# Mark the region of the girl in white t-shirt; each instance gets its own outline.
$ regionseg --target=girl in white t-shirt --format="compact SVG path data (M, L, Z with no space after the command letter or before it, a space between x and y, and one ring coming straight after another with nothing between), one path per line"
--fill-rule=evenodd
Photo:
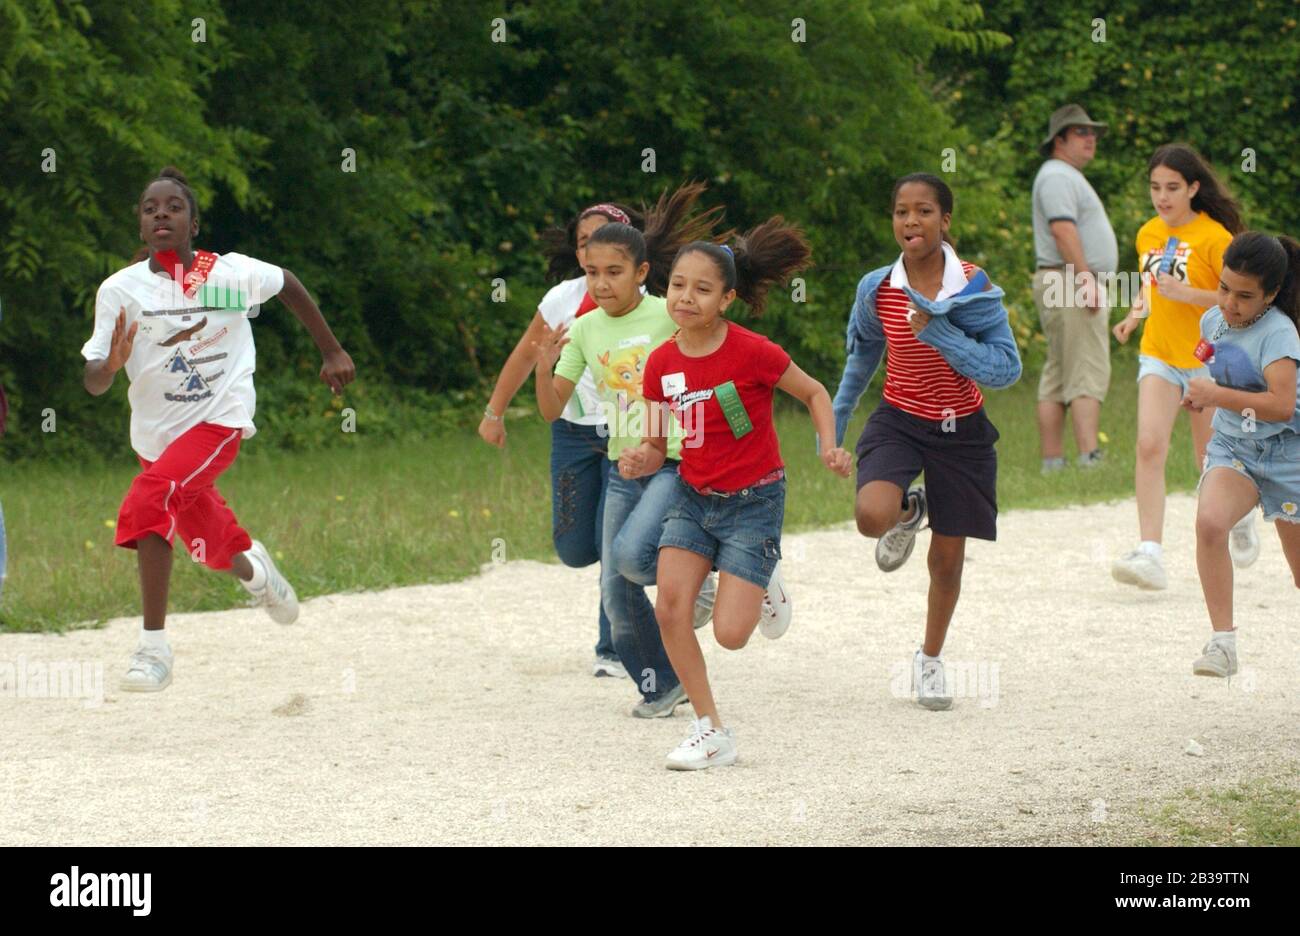
M174 536L179 533L192 559L218 571L231 571L277 622L292 623L298 616L297 597L262 544L247 536L213 483L233 462L242 440L253 435L255 349L248 315L277 293L310 332L324 358L320 376L337 394L355 377L354 364L333 335L312 298L291 272L240 254L217 255L191 247L199 228L197 202L182 173L168 166L144 189L137 207L142 248L133 264L105 279L97 293L94 332L83 348L86 390L97 397L110 389L117 371L125 367L130 384L131 440L144 471L134 480L119 511L115 544L137 550L143 603L143 632L120 687L128 691L160 691L171 683L173 656L164 631Z
M599 562L601 554L604 497L607 477L607 436L595 384L589 370L583 375L561 417L551 424L551 460L553 541L560 560L569 567L580 568ZM572 323L579 316L598 307L588 292L584 272L586 244L594 230L610 222L626 223L640 229L645 225L642 213L620 203L599 203L583 210L564 228L555 228L544 235L548 260L548 279L563 279L548 291L499 375L478 430L485 442L505 449L504 413L533 370L533 344L540 341L546 327L554 330ZM601 606L593 676L627 676L613 645L609 620Z

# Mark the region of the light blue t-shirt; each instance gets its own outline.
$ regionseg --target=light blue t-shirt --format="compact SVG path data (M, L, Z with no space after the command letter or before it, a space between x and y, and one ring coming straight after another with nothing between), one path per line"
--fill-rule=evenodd
M1258 321L1244 329L1229 328L1217 304L1205 312L1200 323L1201 337L1214 345L1213 357L1206 364L1217 385L1247 392L1264 392L1269 389L1263 373L1267 366L1282 358L1293 358L1300 366L1300 336L1293 322L1274 306ZM1300 433L1300 405L1287 422L1273 422L1247 419L1242 413L1219 407L1211 421L1215 431L1238 438L1259 439L1271 437L1285 431ZM1298 368L1297 389L1300 394L1300 368Z

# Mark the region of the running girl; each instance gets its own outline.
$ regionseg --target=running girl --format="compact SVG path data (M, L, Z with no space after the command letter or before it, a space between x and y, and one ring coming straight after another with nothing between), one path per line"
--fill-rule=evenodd
M863 536L877 537L876 562L886 573L902 566L912 553L916 535L928 516L932 535L928 558L930 583L924 644L913 657L912 690L920 706L938 711L952 706L940 653L960 594L966 538L996 539L996 429L986 415L978 382L998 389L1015 383L1022 367L999 289L971 264L962 262L947 239L954 205L950 187L935 175L920 173L902 177L895 183L891 200L894 236L902 251L897 261L862 278L848 324L848 358L834 402L837 443L887 349L883 400L870 417L857 444L857 493L854 517ZM907 487L922 472L926 484Z
M660 474L673 451L671 427L688 431L679 466L672 470L673 498L659 540L656 615L668 655L697 714L684 741L666 756L668 769L689 770L736 763L735 739L718 715L701 649L692 627L692 609L712 567L720 572L713 618L715 638L724 648L740 649L759 625L768 638L781 637L790 622L790 604L777 576L785 498L784 470L773 420L773 390L777 387L803 402L813 417L826 467L848 477L851 458L833 444L834 421L829 394L772 341L722 317L737 296L761 315L769 287L811 264L811 251L802 233L777 216L726 246L703 242L690 243L676 256L666 298L678 332L651 354L645 370L644 396L658 411L640 445L623 451L620 467L626 477Z
M1112 333L1123 344L1145 320L1139 357L1138 420L1135 479L1140 535L1140 545L1114 562L1111 573L1117 581L1147 589L1164 589L1168 582L1161 558L1165 499L1165 468L1172 428L1191 379L1208 376L1206 368L1193 354L1199 335L1199 324L1205 309L1215 304L1223 255L1234 234L1243 230L1239 209L1205 161L1192 149L1179 143L1159 147L1150 159L1148 170L1151 200L1157 214L1138 231L1136 243L1140 273L1148 285L1136 296L1130 314L1115 326ZM1229 539L1236 563L1243 568L1258 557L1259 542L1250 513ZM1189 412L1196 465L1202 465L1211 432L1212 409Z
M607 434L608 474L603 518L601 591L603 608L610 620L613 648L643 697L631 714L640 718L667 717L687 699L666 655L655 616L643 587L655 583L654 557L673 482L670 468L653 477L635 480L618 474L619 458L624 449L639 443L646 418L641 376L648 356L675 328L661 297L673 255L682 244L711 234L719 209L688 217L705 186L693 183L663 197L645 219L645 232L615 221L596 228L587 242L585 264L588 290L601 309L558 328L543 327L543 336L536 346L536 389L540 411L548 421L558 420L583 374L590 369L595 378ZM677 459L681 440L675 437L670 457ZM706 621L710 603L702 599L701 614Z
M555 550L564 564L577 569L600 561L605 490L608 477L607 435L594 381L589 370L583 373L560 417L551 423L552 532ZM536 360L534 345L541 340L544 328L558 329L598 307L588 291L584 268L587 243L594 230L611 221L643 228L642 213L623 205L603 202L583 210L566 228L547 231L548 278L568 277L547 292L531 322L507 360L493 390L477 432L487 443L506 448L505 411L532 371ZM601 606L598 616L598 639L592 671L594 676L627 676L613 648L609 620Z
M1207 363L1210 377L1191 378L1184 404L1193 411L1214 408L1213 429L1198 490L1197 531L1197 567L1213 632L1192 670L1197 675L1228 677L1238 672L1238 658L1233 611L1233 570L1229 552L1229 533L1256 504L1275 526L1296 586L1300 587L1300 418L1296 408L1300 355L1300 244L1288 237L1276 238L1255 231L1238 234L1224 253L1217 305L1202 315L1197 357Z
M167 166L144 189L137 206L140 238L146 245L133 264L107 278L97 292L94 332L83 348L86 390L97 396L107 391L123 366L130 381L131 442L144 470L135 478L118 514L116 545L138 550L144 628L120 688L129 691L160 691L171 683L174 657L164 632L174 537L178 532L192 558L215 570L232 572L277 623L292 623L299 616L296 595L260 542L251 540L213 484L234 461L242 439L253 436L255 351L248 310L278 293L312 335L324 358L320 376L336 394L354 378L354 364L335 338L308 292L291 272L235 252L219 256L191 246L199 231L197 202L181 172Z

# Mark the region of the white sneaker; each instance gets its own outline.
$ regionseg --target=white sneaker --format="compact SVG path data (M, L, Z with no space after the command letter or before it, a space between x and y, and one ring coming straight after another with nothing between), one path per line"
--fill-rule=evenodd
M253 540L252 547L242 554L252 562L258 563L266 573L266 581L262 589L255 590L241 580L241 584L255 599L254 606L264 607L272 619L279 624L292 624L297 620L299 613L299 606L295 591L289 582L282 576L264 545L259 540Z
M912 679L912 691L919 705L924 708L937 711L950 709L954 701L946 685L946 675L942 660L923 660L922 650L918 649L914 655Z
M927 514L927 505L924 486L919 485L908 491L907 498L915 508L914 516L906 522L901 520L878 540L875 552L877 564L882 571L891 572L901 567L910 556L914 548L916 535L920 530Z
M778 561L770 578L762 603L759 620L759 629L764 637L774 640L780 638L787 630L790 624L792 615L792 603L780 573L780 562Z
M167 688L171 683L174 657L171 652L149 647L142 644L132 654L127 671L120 680L119 688L124 691L147 692L156 692Z
M694 609L694 629L699 630L708 624L712 617L714 605L716 600L717 584L716 575L710 572L702 584L700 592L697 597Z
M1257 560L1260 554L1260 541L1255 526L1254 519L1255 515L1253 509L1244 516L1230 531L1229 542L1229 552L1235 566L1240 569L1248 568Z
M1230 677L1238 672L1238 663L1235 639L1223 638L1217 632L1204 647L1202 655L1193 664L1193 673L1197 675L1221 677Z
M666 767L671 770L697 770L711 767L733 765L738 758L733 735L729 729L713 727L710 718L706 716L691 723L690 731L687 738L666 756Z
M1114 562L1112 566L1112 576L1118 582L1150 590L1164 590L1167 586L1167 578L1161 559L1140 550L1133 550Z
M597 656L593 664L592 675L598 677L628 678L628 675L620 660L612 658Z

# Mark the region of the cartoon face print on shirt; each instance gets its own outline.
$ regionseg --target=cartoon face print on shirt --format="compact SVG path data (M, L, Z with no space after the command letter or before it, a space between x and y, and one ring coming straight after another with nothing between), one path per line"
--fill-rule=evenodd
M619 399L621 407L625 412L632 401L643 401L642 390L643 373L649 351L643 346L636 346L613 352L607 352L598 356L598 360L603 370L603 375L597 388Z
M1249 392L1262 392L1268 389L1267 383L1247 354L1241 347L1220 341L1215 347L1213 357L1206 363L1211 375L1218 385Z

